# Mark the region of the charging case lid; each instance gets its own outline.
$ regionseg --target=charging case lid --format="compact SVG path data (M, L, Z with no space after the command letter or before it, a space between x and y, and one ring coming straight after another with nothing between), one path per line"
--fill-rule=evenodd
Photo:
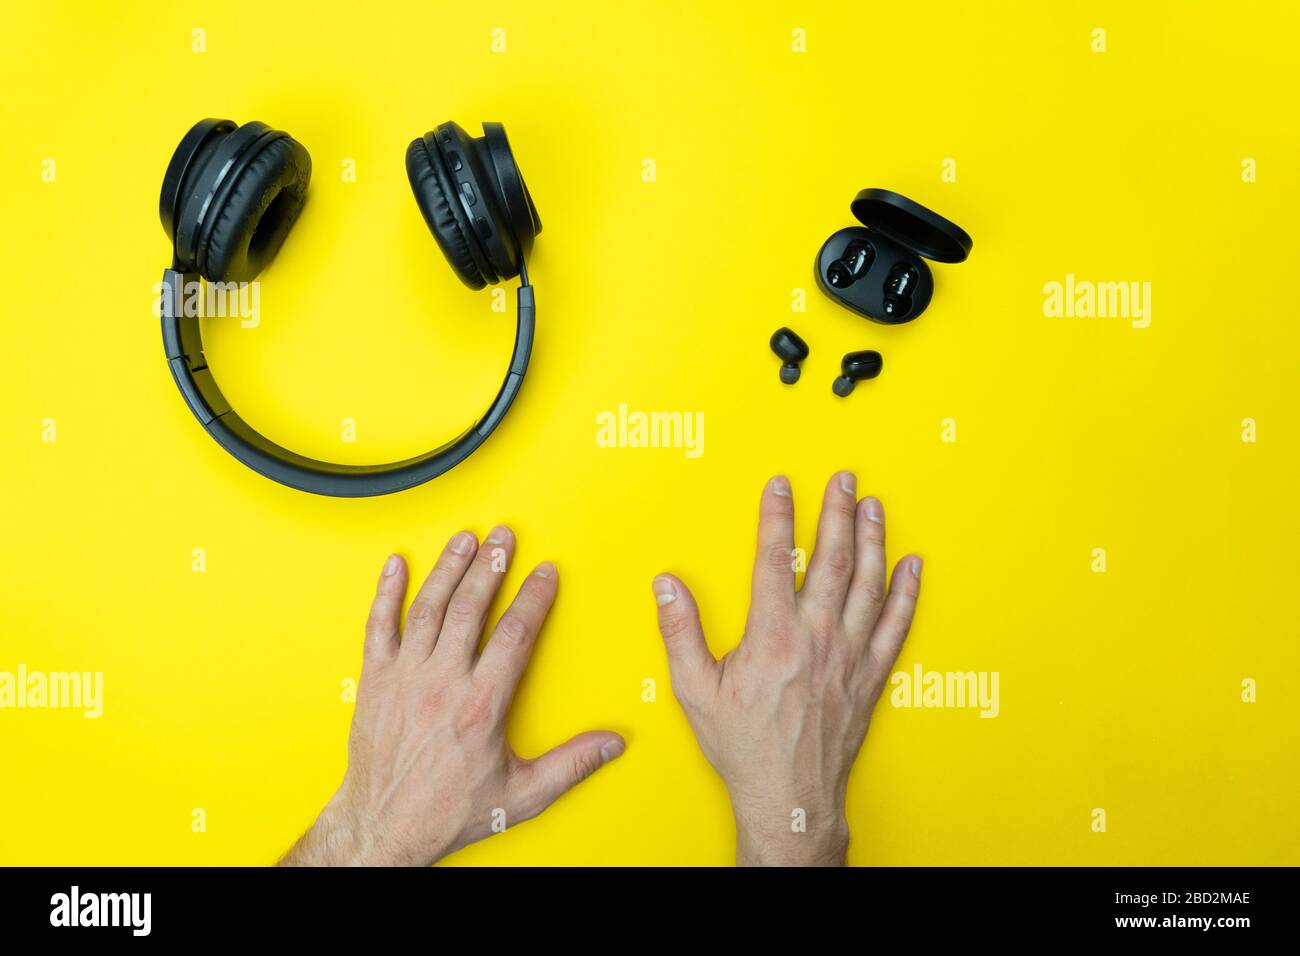
M862 224L887 236L923 257L939 262L956 263L965 260L971 251L973 241L967 233L954 223L902 195L886 189L868 188L860 191L851 204L851 212Z

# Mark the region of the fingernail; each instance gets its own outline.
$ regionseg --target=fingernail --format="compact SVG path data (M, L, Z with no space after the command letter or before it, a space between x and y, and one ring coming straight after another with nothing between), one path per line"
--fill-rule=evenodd
M913 576L918 579L920 578L922 567L922 559L919 557L913 557L910 563Z
M449 547L455 554L462 555L466 554L472 546L473 540L473 536L467 532L459 532L449 541Z
M600 752L603 762L607 763L624 753L625 749L625 743L620 739L610 741L603 745Z
M773 493L779 496L787 497L791 497L791 487L788 479L784 476L776 476L770 480L769 484Z
M486 540L486 544L499 544L508 539L512 532L507 526L497 526L491 531L489 536Z
M652 586L657 605L662 606L670 603L675 600L677 596L675 586L671 579L663 576L659 576L654 579Z
M880 501L873 497L864 498L864 514L867 519L877 523L883 523L883 509Z
M387 559L383 569L383 576L388 577L392 576L397 573L400 566L400 559L396 554L392 554Z
M844 472L840 474L839 483L842 490L849 495L856 495L856 476L851 472Z
M538 576L544 578L549 578L553 576L555 569L554 565L550 562L543 562L534 569L534 573Z

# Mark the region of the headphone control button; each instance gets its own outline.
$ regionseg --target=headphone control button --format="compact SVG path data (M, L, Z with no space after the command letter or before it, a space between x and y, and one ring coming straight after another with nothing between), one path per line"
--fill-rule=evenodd
M462 169L463 164L458 152L454 151L448 151L448 161L451 169L458 172Z
M467 203L471 206L477 204L477 196L472 186L468 181L461 184L461 191Z

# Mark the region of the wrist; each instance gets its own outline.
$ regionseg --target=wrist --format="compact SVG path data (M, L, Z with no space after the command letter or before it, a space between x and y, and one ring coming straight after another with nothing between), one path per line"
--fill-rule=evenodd
M734 802L737 841L736 862L741 866L845 866L849 832L843 802L817 803L807 800L792 800L780 802L766 800L761 803Z
M389 866L416 865L418 861L401 859L390 850L394 842L386 840L373 827L374 821L356 810L340 791L327 804L311 827L283 859L280 865L289 866Z

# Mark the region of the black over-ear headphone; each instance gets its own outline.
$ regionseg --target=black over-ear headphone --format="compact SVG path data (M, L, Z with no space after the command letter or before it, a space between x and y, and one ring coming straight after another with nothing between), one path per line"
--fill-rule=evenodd
M165 174L160 201L161 222L173 244L173 263L165 272L161 299L162 329L167 359L174 379L190 409L218 443L246 466L287 486L322 495L356 497L380 495L410 488L440 475L468 457L500 423L519 390L527 368L534 333L535 303L525 263L542 225L500 123L483 123L485 136L475 139L451 121L413 141L406 151L406 168L415 199L440 248L462 281L473 290L519 275L516 339L506 378L488 410L457 438L439 448L406 460L376 465L345 465L310 459L282 447L251 428L227 403L207 366L197 316L186 316L185 295L201 276L210 282L232 283L252 280L275 255L304 205L312 164L306 149L287 134L255 121L239 126L228 120L204 119L189 130L174 153Z

